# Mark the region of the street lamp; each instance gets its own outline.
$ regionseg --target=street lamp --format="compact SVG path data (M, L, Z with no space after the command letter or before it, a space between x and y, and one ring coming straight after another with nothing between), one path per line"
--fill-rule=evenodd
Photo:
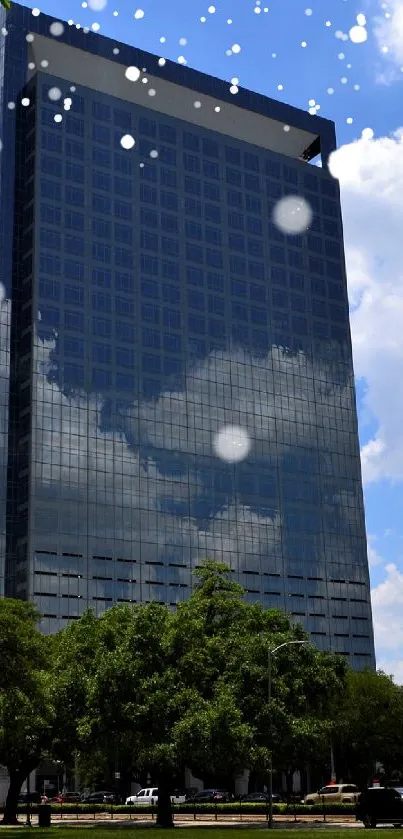
M292 645L300 645L308 643L308 640L296 640L294 641L288 641L283 643L272 649L268 648L268 704L270 707L272 688L272 680L271 669L272 657L277 651L284 647ZM273 773L272 750L270 748L269 757L269 784L268 788L269 802L269 807L268 828L273 829Z

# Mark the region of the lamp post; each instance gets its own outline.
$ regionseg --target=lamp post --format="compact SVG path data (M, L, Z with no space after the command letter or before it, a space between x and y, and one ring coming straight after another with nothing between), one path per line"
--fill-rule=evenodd
M270 707L272 690L272 672L271 674L272 657L277 651L284 647L292 645L300 645L308 643L308 640L292 641L285 642L272 649L268 646L268 704ZM272 749L270 749L269 756L269 783L268 787L269 803L268 828L273 829L273 772Z

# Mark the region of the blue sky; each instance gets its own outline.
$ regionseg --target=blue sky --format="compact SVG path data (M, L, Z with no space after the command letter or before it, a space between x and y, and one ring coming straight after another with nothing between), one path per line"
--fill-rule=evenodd
M403 389L400 383L403 366L403 300L400 251L403 184L403 0L361 0L210 0L174 0L167 3L162 0L109 0L102 10L93 9L101 0L89 0L89 6L79 0L67 0L62 7L53 0L47 0L40 5L41 11L61 18L89 27L98 23L101 34L131 43L175 61L182 55L189 66L228 80L238 78L239 84L306 110L319 105L317 113L336 121L339 150L334 157L334 170L341 181L357 387L378 664L403 683L403 621L401 606L403 596L403 528L401 524L403 465ZM366 42L356 44L348 34L357 21L365 26ZM363 129L372 129L373 137L362 136ZM241 51L227 53L237 43ZM137 9L145 12L135 20Z

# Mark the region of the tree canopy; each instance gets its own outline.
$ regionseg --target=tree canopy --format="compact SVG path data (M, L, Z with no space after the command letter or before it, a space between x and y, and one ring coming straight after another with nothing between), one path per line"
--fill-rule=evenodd
M293 624L285 613L246 602L243 591L226 566L207 559L195 572L196 584L192 595L173 612L162 603L116 605L98 618L90 611L51 638L44 638L36 628L38 616L32 606L14 601L0 600L0 654L4 663L0 688L0 762L9 768L11 780L8 819L24 778L46 752L67 766L77 765L89 783L113 784L116 770L120 771L122 791L129 792L131 779L151 776L159 788L159 825L171 825L169 789L180 784L185 765L207 783L233 788L235 779L245 767L266 774L271 757L275 770L291 778L294 771L309 762L326 768L333 741L338 774L356 783L367 779L376 760L383 762L387 773L396 772L402 761L401 732L402 690L383 674L349 672L343 658L319 651L308 639L301 626ZM268 700L268 651L281 646L271 660L271 696ZM288 642L304 641L303 646Z

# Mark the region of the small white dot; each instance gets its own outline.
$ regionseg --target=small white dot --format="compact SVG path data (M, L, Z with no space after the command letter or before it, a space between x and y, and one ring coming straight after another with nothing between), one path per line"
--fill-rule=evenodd
M28 33L26 36L26 40L28 43L32 43L34 40L34 35L32 33Z
M119 14L120 13L116 10L113 11L113 16L117 17Z
M271 54L271 56L274 60L277 56L277 52L276 54L275 52Z
M154 149L153 148L150 152L150 158L155 159L157 159L159 155L159 154L158 150Z
M88 0L88 6L94 11L100 11L104 10L107 4L107 0Z
M283 85L281 84L280 83L277 87L278 90L280 91L284 89Z
M254 13L257 14L261 14L261 10L262 11L260 7L258 6L257 5L254 9Z
M32 71L33 70L35 69L35 63L33 62L29 62L28 65L28 69Z
M100 24L98 22L94 22L91 27L94 32L96 32L100 30Z
M305 14L306 16L310 16L314 13L313 12L311 8L307 8L306 10L305 8Z
M32 14L34 17L38 17L40 15L40 11L38 7L37 9L36 7L32 9Z
M195 109L199 109L203 106L202 105L201 101L197 100L195 101L194 101L193 105Z
M164 66L166 63L166 59L161 57L160 59L159 57L158 64L160 66Z
M47 68L49 65L49 61L45 59L40 62L42 68Z
M220 106L216 106L214 110L215 110L216 113L219 113L221 110Z
M179 45L184 46L187 44L187 38L183 37L182 36L179 40Z
M359 91L360 90L360 86L359 84L355 84L353 89L356 91Z
M70 90L71 92L75 92L76 90L76 88L73 84L71 87L70 85Z
M230 93L234 95L236 95L239 91L239 89L237 85L231 85L230 89Z
M167 37L163 36L159 38L160 42L160 43L164 43L166 42L166 38Z
M207 10L209 14L214 14L216 10L216 7L214 5L210 5Z
M331 21L327 20L325 23L326 28L327 27L331 27L332 23L331 25Z
M82 5L82 8L87 8L88 6L88 2L87 4L86 0L83 1L81 5Z
M301 47L305 48L306 46L307 48L307 43L306 41L302 41L301 43Z
M134 14L134 18L137 20L144 18L144 10L140 9L137 9Z
M353 118L349 117L346 120L347 124L352 124L353 122Z
M267 13L269 12L269 8L268 7L264 7L263 11L265 12L263 13Z
M365 26L366 24L366 18L364 14L363 13L359 13L356 17L357 24L360 26Z
M128 80L132 82L136 82L140 77L140 69L134 66L130 66L126 68L125 72L125 76Z
M385 54L389 51L387 46L384 46L381 48L381 52Z
M64 30L64 26L62 22L58 21L53 21L49 28L50 34L54 36L55 37L59 37L63 34Z
M237 44L233 44L231 49L234 54L239 54L241 51L241 47L240 45L236 43Z
M317 104L316 103L315 99L310 99L308 103L309 107L313 107Z
M140 169L141 168L144 168L145 164L143 162L139 164Z
M79 23L75 24L77 30L79 30L81 27ZM96 23L95 26L97 25Z
M227 24L230 25L231 25L233 21L231 20L233 19L227 19Z
M327 89L327 93L330 95L332 95L334 93L334 89L330 87Z
M177 60L179 64L180 64L184 65L188 63L187 62L186 58L182 55L180 55Z
M129 150L133 148L135 145L135 140L132 135L128 134L125 135L120 138L120 144L125 150Z
M148 95L151 97L154 97L156 94L156 90L152 88L151 87L148 91Z
M113 54L116 55L118 55L120 51L119 48L115 47L113 50Z
M147 84L148 82L148 80L145 76L142 80L143 85L144 84Z
M57 123L61 123L63 118L61 114L55 114L54 117L54 121Z
M237 77L233 77L231 80L231 84L235 85L239 85L239 78Z
M346 84L348 81L347 77L342 77L340 80L342 84Z
M74 24L74 21L71 19L68 20L68 25L71 26L75 25Z
M203 16L200 18L200 22L205 23L207 19L205 18L207 17Z
M316 115L316 107L310 107L308 110L309 114L312 115Z
M345 56L345 54L343 53L339 53L338 55L338 59L340 60L344 60Z
M11 102L8 102L7 106L9 110L14 110L15 108L15 103L10 101Z
M231 49L227 49L226 51L226 55L229 56L231 56L233 54Z
M8 34L8 30L4 27L2 27L1 29L1 33L5 38Z
M288 133L291 130L289 125L284 125L283 128L284 132Z

